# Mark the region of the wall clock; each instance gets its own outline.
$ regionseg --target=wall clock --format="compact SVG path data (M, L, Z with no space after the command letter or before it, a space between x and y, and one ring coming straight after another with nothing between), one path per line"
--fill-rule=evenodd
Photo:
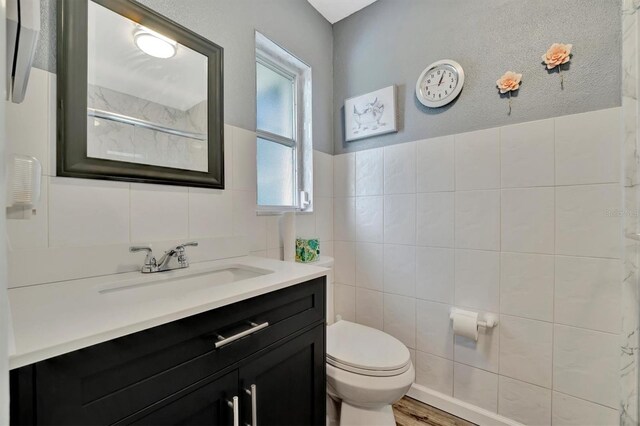
M419 101L425 106L433 108L441 107L450 103L460 94L464 84L464 72L460 64L452 60L447 59L435 62L428 66L421 74L416 84L416 95Z

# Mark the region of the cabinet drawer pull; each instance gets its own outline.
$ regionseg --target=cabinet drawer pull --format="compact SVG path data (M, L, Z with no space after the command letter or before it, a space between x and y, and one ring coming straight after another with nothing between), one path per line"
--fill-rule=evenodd
M252 420L251 424L246 426L258 426L257 417L257 387L255 384L251 384L250 389L245 389L245 393L251 396L251 420Z
M238 397L234 396L231 401L227 400L227 404L233 411L233 426L239 426L239 408Z
M251 322L251 328L241 332L229 337L225 337L220 335L217 336L218 340L215 344L216 349L226 345L234 341L263 329L269 326L269 322L263 322L265 323L258 324Z

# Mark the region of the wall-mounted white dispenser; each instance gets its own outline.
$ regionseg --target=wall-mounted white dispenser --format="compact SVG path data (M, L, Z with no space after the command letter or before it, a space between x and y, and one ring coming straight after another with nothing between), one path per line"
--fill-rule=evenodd
M34 58L40 30L40 0L7 0L6 8L7 54L7 92L10 100L14 103L21 103L24 99L31 69Z
M15 155L9 160L8 169L7 208L8 219L27 219L31 217L34 207L40 198L41 192L42 165L35 157L20 155Z

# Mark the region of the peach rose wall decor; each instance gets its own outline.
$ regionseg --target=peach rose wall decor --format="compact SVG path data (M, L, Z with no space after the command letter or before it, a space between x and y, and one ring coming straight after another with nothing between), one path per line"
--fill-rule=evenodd
M520 86L522 78L522 74L516 73L512 71L508 71L495 82L499 90L500 94L507 94L509 101L509 109L508 113L510 116L512 105L511 92L517 91Z
M548 70L551 70L557 67L560 77L562 90L564 87L564 77L562 74L562 66L571 60L571 56L572 44L553 43L542 57L543 62Z

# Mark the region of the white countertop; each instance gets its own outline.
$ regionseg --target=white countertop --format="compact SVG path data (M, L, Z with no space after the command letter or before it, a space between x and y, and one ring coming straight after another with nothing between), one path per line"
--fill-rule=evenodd
M247 256L193 264L186 269L144 275L136 272L10 289L8 291L14 340L15 344L10 354L10 369L16 368L116 338L307 281L327 274L327 269L310 265ZM208 284L206 274L215 269L235 266L237 265L266 270L268 274L233 282L214 284ZM134 287L112 291L124 283L138 284Z

